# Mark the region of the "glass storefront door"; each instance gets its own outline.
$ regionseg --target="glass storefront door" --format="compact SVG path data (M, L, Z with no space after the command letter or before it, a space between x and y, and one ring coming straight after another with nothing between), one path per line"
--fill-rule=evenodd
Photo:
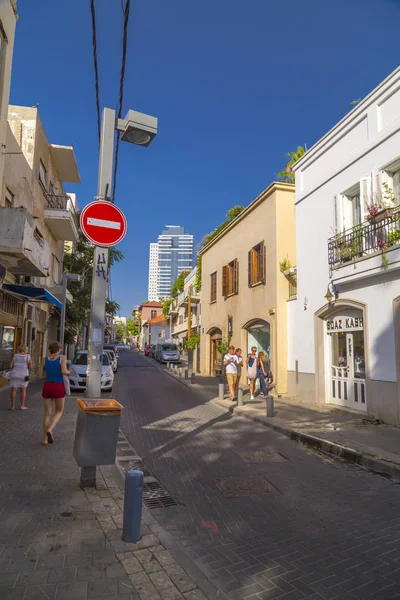
M335 331L328 334L330 350L330 392L329 394L330 402L354 410L363 411L367 411L366 396L365 367L364 334L362 330L357 330L353 331ZM350 319L341 319L348 323ZM339 319L334 322L338 323Z

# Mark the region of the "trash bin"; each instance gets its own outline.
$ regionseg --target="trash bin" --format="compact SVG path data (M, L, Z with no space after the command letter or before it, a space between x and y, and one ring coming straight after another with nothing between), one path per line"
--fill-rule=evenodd
M73 455L79 467L85 467L115 464L117 443L121 413L123 406L113 399L84 399L78 398L77 402L78 406L78 415L76 425Z

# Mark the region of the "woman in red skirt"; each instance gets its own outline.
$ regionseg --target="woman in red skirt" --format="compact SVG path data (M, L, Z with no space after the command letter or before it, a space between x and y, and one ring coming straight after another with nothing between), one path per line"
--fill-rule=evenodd
M49 357L45 358L42 364L42 377L46 379L43 386L42 395L44 402L44 419L43 423L44 437L43 445L51 444L55 441L53 432L55 427L62 417L64 406L65 392L63 376L67 376L71 373L67 370L66 363L66 356L60 354L61 350L61 346L58 342L54 342L49 345ZM55 411L53 417L53 402L55 406Z

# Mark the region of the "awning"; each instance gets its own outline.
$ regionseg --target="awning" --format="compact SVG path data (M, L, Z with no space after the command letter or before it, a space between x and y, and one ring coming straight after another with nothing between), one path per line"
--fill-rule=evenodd
M3 284L2 287L3 290L21 298L32 302L46 302L52 304L61 310L63 304L52 294L46 289L37 287L9 284Z

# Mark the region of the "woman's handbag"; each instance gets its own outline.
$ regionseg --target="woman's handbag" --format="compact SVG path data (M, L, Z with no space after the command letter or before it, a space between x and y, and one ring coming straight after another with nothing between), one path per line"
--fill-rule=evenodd
M63 375L63 379L65 391L65 395L67 396L71 395L70 384L69 378L67 375Z
M12 369L9 369L3 372L3 378L9 381L11 379Z

